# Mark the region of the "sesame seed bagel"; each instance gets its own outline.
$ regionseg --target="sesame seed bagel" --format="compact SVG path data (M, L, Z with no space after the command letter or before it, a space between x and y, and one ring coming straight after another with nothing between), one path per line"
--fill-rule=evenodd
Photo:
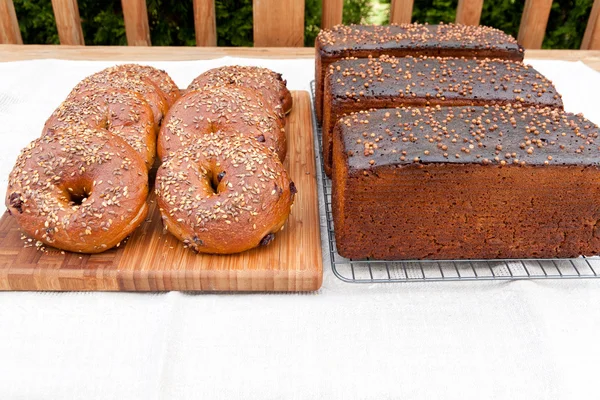
M170 110L161 128L158 139L157 152L162 161L171 154L189 146L199 137L220 130L235 131L254 138L263 145L275 152L281 160L285 160L286 152L285 121L265 106L260 95L249 89L238 87L215 87L204 90L189 92L180 98Z
M76 127L56 131L51 135L45 135L35 140L22 151L10 175L5 203L24 233L47 245L72 252L97 253L112 248L132 232L146 217L148 209L145 201L148 193L147 170L141 157L123 140L105 130Z
M218 131L199 136L191 146L174 154L159 167L155 184L158 204L165 226L172 234L191 248L202 253L227 254L240 252L272 242L275 233L282 228L290 212L294 199L296 188L276 155L250 137L229 131Z
M125 140L144 160L148 170L152 167L155 160L157 128L154 123L152 110L148 104L140 95L128 90L108 88L95 91L84 91L80 92L77 99L67 99L56 109L45 124L43 134L52 134L54 131L77 125L82 125L98 129L105 129Z
M97 91L111 88L131 91L140 95L147 101L151 108L153 113L153 119L156 126L160 126L161 122L168 110L168 101L162 91L151 79L125 69L106 69L84 79L79 83L75 87L68 96L66 100L75 100L79 99L83 92Z
M146 78L152 80L155 85L161 90L170 107L180 96L180 90L169 75L165 71L149 66L134 64L122 64L107 69L107 73L124 70L135 74L140 78Z
M225 66L209 70L195 78L188 87L188 90L202 90L210 87L221 86L237 86L249 88L261 94L265 100L276 113L281 113L286 114L290 112L292 107L292 96L286 86L286 81L282 79L282 75L269 69L255 66Z

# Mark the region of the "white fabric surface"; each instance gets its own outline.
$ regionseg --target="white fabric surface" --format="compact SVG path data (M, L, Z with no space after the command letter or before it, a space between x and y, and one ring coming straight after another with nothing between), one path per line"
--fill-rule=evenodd
M596 362L600 359L600 280L431 283L360 285L345 284L333 276L325 249L323 288L316 294L233 294L149 293L0 293L0 399L341 399L598 399ZM46 118L80 79L114 62L38 61L0 63L0 186L3 197L7 176L20 149L38 135ZM537 61L531 63L555 82L569 111L581 112L600 124L595 95L600 92L600 75L580 63ZM214 66L237 63L266 66L283 73L291 89L308 91L314 68L312 60L264 60L227 58L209 61L147 63L167 70L180 86L185 86L199 73Z

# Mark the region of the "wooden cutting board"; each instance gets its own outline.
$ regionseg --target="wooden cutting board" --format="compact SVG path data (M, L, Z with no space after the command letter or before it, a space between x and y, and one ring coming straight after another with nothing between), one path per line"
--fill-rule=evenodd
M0 220L0 290L89 291L167 291L171 290L194 291L313 291L320 288L322 281L322 262L317 192L317 185L310 100L308 91L292 92L294 105L287 122L288 153L285 165L298 190L292 212L284 228L269 246L234 255L225 256L196 254L163 229L154 194L149 198L150 208L149 217L120 248L94 255L75 254L54 249L38 250L34 247L25 247L20 230L12 217L6 212Z

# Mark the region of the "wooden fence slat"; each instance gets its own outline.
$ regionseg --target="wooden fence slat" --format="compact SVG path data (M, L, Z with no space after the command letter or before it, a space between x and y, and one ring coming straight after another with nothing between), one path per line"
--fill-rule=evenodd
M593 4L581 46L580 48L583 50L596 50L600 49L600 0L595 0Z
M150 46L151 44L150 33L146 0L122 0L122 6L123 10L127 41L129 46Z
M13 1L11 0L0 0L0 44L23 44L18 22L15 11Z
M479 25L482 11L483 4L483 0L459 0L457 8L456 17L455 21L457 24L472 25Z
M254 45L257 47L300 47L304 45L304 24L305 0L253 0L253 19Z
M213 0L193 0L194 18L196 41L196 46L216 46L217 44L216 24L215 1Z
M390 22L398 24L411 23L412 18L413 6L414 0L392 0L390 11Z
M552 0L526 0L519 29L518 41L525 49L540 49L544 38L547 24L549 17L552 4Z
M0 44L23 44L20 30L14 7L13 0L0 0Z
M60 43L66 45L85 45L82 29L78 5L76 0L52 0L52 5L57 27Z
M328 29L334 26L342 23L343 7L343 0L322 0L322 18L321 25L322 29Z

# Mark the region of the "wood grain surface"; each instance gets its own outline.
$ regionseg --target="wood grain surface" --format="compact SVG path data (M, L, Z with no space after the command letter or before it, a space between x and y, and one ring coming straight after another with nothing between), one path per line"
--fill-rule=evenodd
M151 43L146 0L122 0L122 4L127 41L129 46L150 46Z
M322 0L322 12L321 29L328 29L334 26L342 23L343 9L343 0Z
M0 0L0 43L7 44L23 44L18 22L15 11L13 0Z
M595 0L592 7L582 42L581 47L582 50L595 50L600 49L600 0Z
M283 230L275 235L275 239L270 245L234 255L224 256L197 254L186 248L174 237L164 230L153 194L149 200L150 208L149 217L122 246L94 256L75 254L52 249L41 251L33 247L25 247L19 228L12 217L5 213L0 220L0 290L89 291L166 291L170 290L195 291L315 291L322 284L322 260L312 122L309 93L302 91L293 93L294 106L287 123L288 152L285 165L298 190L292 212Z
M59 37L61 45L85 45L79 11L77 0L52 0L52 5Z
M227 56L238 57L276 59L314 59L314 47L271 48L263 47L139 47L115 46L85 46L87 47L56 45L20 45L0 44L0 61L12 61L42 59L87 60L110 61L171 61L213 59ZM526 59L547 59L571 61L581 61L596 70L600 70L600 50L526 50L525 55Z
M552 4L552 0L526 0L524 7L519 29L518 38L518 42L526 49L540 49L544 38Z
M305 0L253 0L253 21L254 45L260 47L264 46L275 47L300 47L304 45L304 30Z
M391 4L390 13L390 22L399 24L406 23L411 23L414 0L392 0Z
M193 0L194 19L196 43L197 46L216 46L217 44L216 23L215 0Z
M457 24L474 25L479 25L482 11L483 4L483 0L459 0L457 8L456 17L455 21Z

